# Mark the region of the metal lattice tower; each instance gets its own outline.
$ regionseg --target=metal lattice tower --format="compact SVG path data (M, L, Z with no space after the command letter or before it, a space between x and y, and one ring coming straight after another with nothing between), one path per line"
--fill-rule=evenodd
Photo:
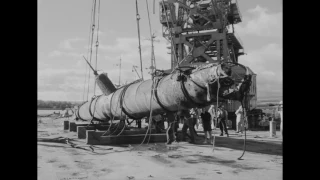
M160 0L160 22L162 25L163 37L170 41L172 40L170 48L171 50L171 69L175 68L177 64L181 65L198 66L205 63L217 63L224 61L238 62L238 56L243 55L243 47L241 41L234 35L233 24L241 23L241 15L236 0ZM228 26L232 28L232 32L228 32ZM177 58L173 58L175 54Z

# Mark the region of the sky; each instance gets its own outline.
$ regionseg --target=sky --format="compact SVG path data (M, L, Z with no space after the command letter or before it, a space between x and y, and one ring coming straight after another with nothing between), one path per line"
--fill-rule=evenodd
M94 93L94 78L91 70L90 81L85 79L88 70L88 66L83 57L84 56L90 60L89 52L91 44L89 40L90 34L91 15L93 0L38 0L38 99L60 101L82 101L102 93L97 86ZM246 55L239 56L239 63L249 67L257 74L257 92L258 100L267 99L282 98L283 73L282 68L282 0L237 0L242 16L242 22L234 26L237 37L241 39ZM119 80L119 64L120 56L122 61L121 76L121 83L130 82L139 78L133 70L133 66L137 66L140 74L140 64L138 46L138 35L137 30L135 0L100 0L99 27L96 20L91 60L93 67L97 67L98 73L108 73L108 76L113 83L118 84ZM170 69L170 56L167 48L170 44L162 37L162 26L159 21L159 0L155 0L155 11L153 15L153 0L148 1L152 33L157 36L154 45L154 49L157 69ZM146 0L138 0L138 5L140 17L140 28L143 69L145 80L152 77L148 74L151 61L151 47L150 36ZM98 35L99 44L98 51L96 53L95 43ZM89 93L86 92L89 84Z

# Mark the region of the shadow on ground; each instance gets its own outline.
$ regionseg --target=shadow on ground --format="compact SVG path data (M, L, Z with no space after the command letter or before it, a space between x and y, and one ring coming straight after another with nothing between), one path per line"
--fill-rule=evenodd
M273 155L282 155L282 144L281 142L259 141L248 139L246 141L246 151L249 152L259 153ZM221 147L228 148L236 150L243 150L244 146L244 139L235 139L231 137L227 138L228 137L224 137L216 136L215 141L215 147ZM192 144L187 144L185 145L195 146L193 145L202 146L213 146L208 144L203 144L204 136L199 135L196 139L196 142Z

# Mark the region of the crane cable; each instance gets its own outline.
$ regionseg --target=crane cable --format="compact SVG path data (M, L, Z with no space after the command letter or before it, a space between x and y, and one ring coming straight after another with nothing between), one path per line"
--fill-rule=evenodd
M98 12L97 17L98 15L98 21L97 19L98 23L97 29L96 44L96 60L95 67L95 71L97 71L98 54L99 40L99 23L100 25L99 21L100 17L99 19L100 15L100 0L99 1L98 8ZM94 87L94 96L96 92L96 86L97 82L95 80Z
M99 0L98 11L98 26L96 40L96 56L95 71L97 71L97 60L98 54L99 38L98 34L99 30L99 23L100 7L100 0ZM90 59L90 63L91 65L92 49L93 40L94 30L95 16L96 4L96 0L94 0L94 9L92 29L91 47ZM97 97L94 107L94 112L93 110L92 118L88 126L93 124L94 116L96 109L96 104L98 100L101 95ZM96 82L95 80L94 87L94 94L91 101L93 101L96 96L95 93L96 86ZM88 92L87 97L89 93L89 91L90 73L89 72L88 88ZM91 108L90 105L89 108Z
M137 147L141 146L144 142L146 138L149 131L150 129L150 133L151 135L151 131L150 127L152 126L152 112L153 114L152 107L152 98L154 94L154 87L155 83L154 79L154 75L152 75L152 81L153 81L151 89L150 104L150 112L149 117L148 128L145 135L143 140ZM149 136L150 138L150 135Z
M89 48L91 37L92 23L93 15L94 3L92 3L91 19L89 28L89 32L88 45L88 49L87 56L89 56L90 48ZM85 78L84 82L83 97L83 102L84 100L85 92L86 92L85 88L88 74L88 68L86 65ZM88 101L88 95L86 100Z
M152 84L151 88L150 105L150 112L149 117L148 128L145 135L143 140L137 147L141 146L144 142L150 130L150 132L149 139L147 144L148 144L151 136L151 129L150 129L152 125L152 112L153 114L152 105L152 100L154 95L155 87L155 70L154 73L150 74L152 75ZM153 46L153 42L151 30L151 26L149 13L148 4L147 0L146 1L147 9L149 24L150 33L152 46L152 54L154 57ZM154 60L154 69L156 70L155 58L151 57L151 63L152 65Z
M147 12L148 16L149 28L151 40L151 49L152 47L151 52L151 66L153 66L153 68L155 69L156 65L154 51L153 39L151 25L149 13L148 4L148 0L146 0ZM154 72L154 70L153 70L152 72Z
M112 116L111 122L109 128L100 136L104 136L107 132L110 132L111 127L115 117L116 116L112 115L111 106L110 107L110 112L113 117ZM118 106L120 101L120 97L117 102L116 108L115 112L117 112ZM115 95L113 94L110 100L110 105L112 101L112 97ZM120 124L118 124L117 129L119 125ZM113 134L112 132L111 134Z
M91 40L90 49L90 56L89 60L91 65L92 55L92 50L93 40L94 34L95 24L96 8L96 0L94 0L93 4L94 3L93 15L92 20L92 29L91 34L92 32L91 36L92 36ZM89 95L89 94L90 76L90 72L88 78L87 94L87 100Z
M243 112L242 113L243 117L245 120L243 125L244 125L245 136L244 141L243 151L242 155L237 159L239 160L243 160L241 159L245 153L246 149L246 134L247 118L247 113L245 112L247 108L245 108L247 107L243 108ZM247 92L243 92L245 93L243 99L242 101L241 99L241 106L244 107L243 104L248 105L246 104L247 96Z
M136 17L137 23L138 37L139 47L140 63L140 68L141 72L142 80L144 80L143 75L142 59L141 50L140 34L140 29L139 24L140 16L138 10L138 5L137 0L136 1Z

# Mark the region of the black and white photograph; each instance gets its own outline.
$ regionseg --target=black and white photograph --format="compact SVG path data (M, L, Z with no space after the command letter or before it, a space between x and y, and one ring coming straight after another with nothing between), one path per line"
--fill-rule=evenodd
M37 180L69 180L73 179L92 180L210 180L214 179L237 180L283 180L283 0L76 0L37 0L37 157Z

